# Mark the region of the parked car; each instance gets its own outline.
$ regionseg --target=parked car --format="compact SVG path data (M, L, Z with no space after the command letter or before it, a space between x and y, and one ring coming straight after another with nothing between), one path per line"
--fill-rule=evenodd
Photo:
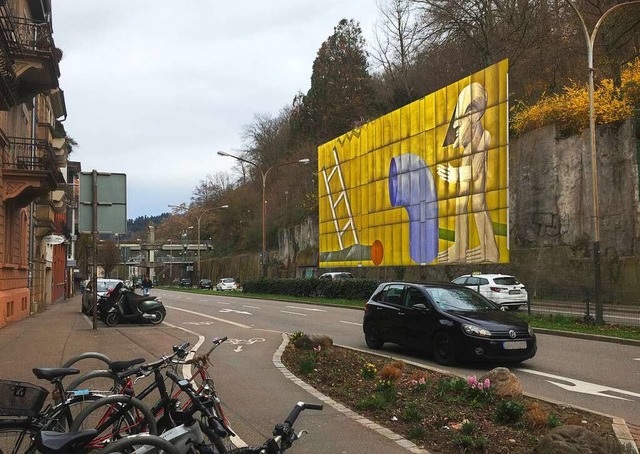
M321 275L320 275L319 279L335 280L346 279L353 279L354 277L351 273L347 272L329 272Z
M528 300L528 295L524 284L520 283L514 276L499 274L475 274L461 276L453 280L452 282L459 285L463 285L476 291L488 299L511 310L516 310L521 306L526 305Z
M90 279L85 285L85 289L82 295L81 309L84 314L92 315L93 299L93 287L92 282ZM124 281L117 279L98 278L96 287L98 299L105 296L108 290L115 288L118 283L122 283Z
M212 281L209 279L201 279L199 282L199 288L202 289L207 289L212 290L213 286Z
M233 278L223 278L218 281L216 288L218 291L231 290L237 290L238 286L237 281Z
M192 282L190 278L184 278L180 279L180 287L192 287Z
M506 313L502 308L473 290L453 284L445 283L419 284L400 282L381 283L366 304L363 322L363 330L368 348L380 349L387 341L409 347L423 349L431 352L436 362L449 366L460 360L483 360L513 362L520 362L533 357L537 350L536 336L526 321L514 315Z

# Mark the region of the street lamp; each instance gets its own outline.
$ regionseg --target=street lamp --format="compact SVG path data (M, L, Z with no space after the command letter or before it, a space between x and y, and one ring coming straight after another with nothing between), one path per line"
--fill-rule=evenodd
M201 256L200 245L201 239L200 235L201 229L201 221L202 217L206 212L219 209L225 209L229 207L229 205L224 205L217 207L205 208L200 214L197 218L197 232L198 248L197 253L198 251L197 262L197 278L202 280L201 271Z
M173 248L173 241L171 238L167 240L170 244L170 280L169 285L173 285L173 272L172 274L173 266L173 252L172 254Z
M640 3L640 0L634 0L616 4L603 13L596 23L590 35L585 19L571 0L566 0L579 19L585 35L587 47L589 96L589 123L590 137L592 184L593 214L593 243L594 279L594 293L596 316L596 324L601 325L604 323L602 301L600 300L601 288L600 236L599 205L596 142L594 98L594 74L593 53L594 45L597 33L605 18L612 12L622 6L638 3Z
M307 164L311 161L307 158L306 158L295 161L287 162L274 165L270 167L265 171L256 163L252 161L233 155L223 151L218 151L217 154L221 156L230 157L242 162L248 163L256 168L260 173L262 177L262 263L263 267L262 272L263 277L266 276L266 181L268 173L274 168L292 164Z
M195 228L192 226L190 226L185 229L184 230L182 234L182 242L184 250L184 255L185 273L184 277L187 277L187 273L188 246L189 241L188 238L188 230Z

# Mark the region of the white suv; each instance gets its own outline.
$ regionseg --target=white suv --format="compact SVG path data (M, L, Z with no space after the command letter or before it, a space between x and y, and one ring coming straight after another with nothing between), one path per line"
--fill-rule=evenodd
M519 307L527 304L528 295L524 285L517 280L514 276L499 274L474 274L470 275L463 275L453 280L452 282L475 290L483 296L497 304L516 311Z

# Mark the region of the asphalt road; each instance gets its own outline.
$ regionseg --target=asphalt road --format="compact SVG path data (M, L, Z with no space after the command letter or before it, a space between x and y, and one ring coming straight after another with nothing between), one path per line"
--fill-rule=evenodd
M335 343L367 350L361 330L362 312L358 310L275 301L231 297L220 292L208 294L195 294L154 289L153 293L161 295L168 310L167 322L205 335L228 336L245 341L233 345L238 373L243 369L239 365L252 354L256 364L266 357L270 362L278 333L299 331L330 335ZM518 376L526 393L532 395L623 418L630 424L640 425L640 348L612 343L542 334L538 334L538 354L532 359L511 370ZM391 344L386 344L383 353L461 375L479 375L497 365L466 365L462 367L439 367L426 353L402 351ZM286 408L280 408L264 417L274 422L286 412ZM260 427L253 430L266 436L270 427ZM232 361L224 365L232 372L235 365ZM249 426L238 429L242 433L249 430ZM234 422L241 415L230 415ZM228 382L223 378L220 383Z

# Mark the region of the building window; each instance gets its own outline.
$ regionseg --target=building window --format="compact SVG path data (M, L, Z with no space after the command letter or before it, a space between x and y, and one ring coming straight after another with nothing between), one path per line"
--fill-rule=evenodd
M14 303L13 301L9 301L8 303L7 301L7 307L6 314L7 312L7 317L12 317L14 313Z

